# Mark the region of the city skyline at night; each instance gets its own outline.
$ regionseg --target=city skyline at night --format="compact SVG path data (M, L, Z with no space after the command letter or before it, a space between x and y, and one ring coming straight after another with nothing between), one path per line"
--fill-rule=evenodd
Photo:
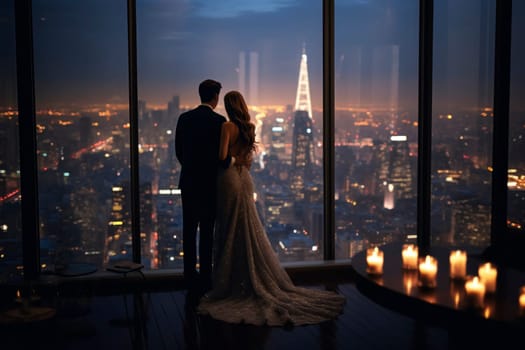
M181 168L174 155L174 129L180 114L198 104L198 83L210 77L223 83L217 111L225 116L222 97L229 90L241 90L246 97L260 146L251 169L256 186L255 201L271 242L282 261L323 260L325 181L334 186L334 237L336 259L348 259L367 245L403 241L417 236L417 196L420 117L432 120L431 161L432 238L436 244L483 247L490 243L491 168L493 139L494 41L494 1L437 2L434 43L432 116L418 116L419 1L354 0L336 1L333 114L334 130L330 130L334 159L333 178L326 180L326 116L323 110L322 1L232 1L227 3L137 0L138 154L141 256L149 269L179 268L182 260L181 205L178 183ZM41 254L46 262L86 260L100 266L131 257L131 160L126 3L97 0L83 2L34 0L33 5L37 159L41 239L47 250ZM0 152L0 227L5 227L0 243L20 239L20 199L15 41L12 9L0 4L0 36L8 49L0 55L2 81L0 97L0 145L6 145ZM525 162L519 151L525 142L525 116L523 105L523 66L512 65L511 125L509 135L509 195L511 203L521 203L525 190ZM522 228L523 205L511 205L508 221ZM516 44L512 57L523 57L523 45Z

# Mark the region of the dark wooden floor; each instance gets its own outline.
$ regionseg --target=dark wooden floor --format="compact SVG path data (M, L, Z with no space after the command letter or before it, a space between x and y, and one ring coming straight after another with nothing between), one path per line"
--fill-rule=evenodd
M0 325L0 349L58 349L71 350L94 349L244 349L372 349L453 349L447 331L439 328L427 327L405 316L382 307L363 296L351 282L329 286L347 297L344 313L335 320L316 325L287 328L227 324L205 317L197 316L187 303L184 290L139 292L116 295L58 295L53 302L58 314L50 320L16 325L6 324ZM306 285L310 288L326 288L326 286Z

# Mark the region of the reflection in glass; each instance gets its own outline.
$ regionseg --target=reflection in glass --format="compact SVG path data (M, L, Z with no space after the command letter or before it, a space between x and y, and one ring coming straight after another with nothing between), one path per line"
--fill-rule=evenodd
M403 286L404 290L407 295L412 295L413 292L416 287L417 289L418 279L418 274L417 270L407 270L403 271Z
M464 285L464 281L462 280L450 280L450 296L453 302L453 306L457 309L464 305L462 305L464 298L465 290Z

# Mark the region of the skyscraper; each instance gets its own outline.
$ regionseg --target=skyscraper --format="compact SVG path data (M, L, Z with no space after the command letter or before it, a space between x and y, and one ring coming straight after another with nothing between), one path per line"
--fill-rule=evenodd
M314 162L314 145L312 111L310 93L307 65L307 55L303 46L301 58L298 83L294 113L294 121L292 147L292 167L291 188L296 199L304 199L305 182L311 181L312 170L312 166Z
M292 180L291 187L296 199L304 199L304 192L305 182L307 182L311 179L311 175L313 160L313 136L312 121L305 110L296 110L294 117L292 164Z
M306 52L304 46L301 58L298 83L295 106L295 111L306 111L309 118L313 118L311 102L310 92L307 63L307 57Z

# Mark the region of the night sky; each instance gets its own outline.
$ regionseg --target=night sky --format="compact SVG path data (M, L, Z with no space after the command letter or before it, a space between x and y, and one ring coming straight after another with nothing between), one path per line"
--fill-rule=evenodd
M317 0L280 0L248 1L242 0L202 1L137 0L137 19L139 98L151 105L164 105L175 95L180 95L182 105L197 104L197 85L202 79L211 78L221 81L225 91L238 88L237 79L238 57L241 51L256 51L259 55L259 104L285 105L294 103L302 47L306 49L313 107L321 107L322 91L322 2ZM127 104L128 93L126 1L102 0L79 1L63 0L34 0L33 6L37 108L52 108L106 103ZM346 0L336 2L336 91L338 84L352 84L348 61L354 47L371 48L381 46L399 46L399 105L415 104L417 89L418 0ZM437 92L446 91L445 99L464 98L463 104L478 104L479 74L492 76L492 57L488 54L486 62L477 58L485 42L490 50L493 44L490 32L484 38L480 33L480 0L436 1L435 60L435 88ZM13 0L0 2L0 41L8 48L0 53L0 106L16 104ZM514 66L513 73L518 83L524 80L523 67ZM382 88L382 77L375 74L375 88L389 89L387 76ZM515 2L514 10L522 17L525 12L523 2ZM524 57L522 44L514 46L516 60ZM361 68L365 72L369 60L365 54ZM516 25L524 27L520 18L514 18ZM365 87L369 77L364 75L361 84ZM494 10L494 1L487 1L489 9ZM493 26L493 20L485 25Z

